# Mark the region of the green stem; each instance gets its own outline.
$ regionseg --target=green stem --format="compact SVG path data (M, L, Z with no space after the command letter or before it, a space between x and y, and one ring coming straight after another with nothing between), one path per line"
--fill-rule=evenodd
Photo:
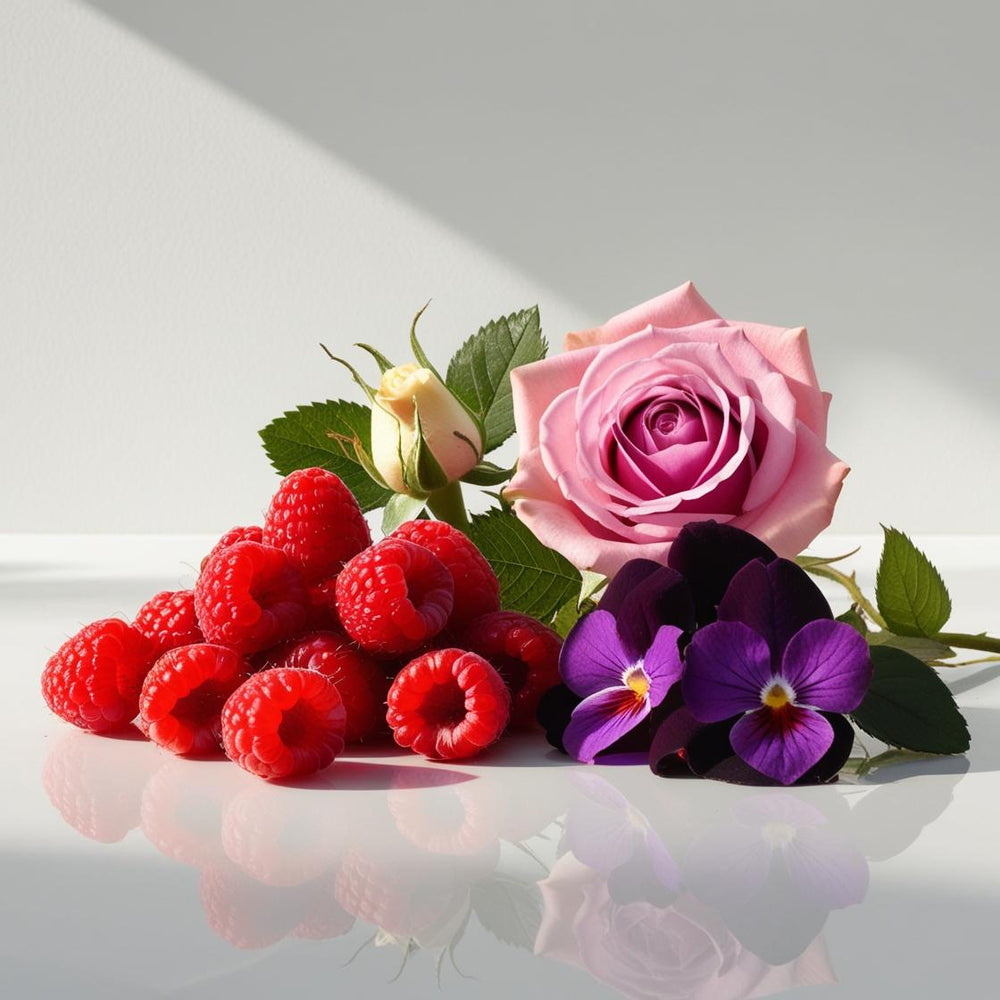
M996 638L985 635L975 635L960 633L941 632L932 637L938 641L949 646L1000 654L1000 638Z
M887 624L877 609L867 598L857 584L853 574L849 575L825 565L826 566L811 566L803 567L811 574L837 582L847 590L853 602L880 628L884 630L888 628Z
M427 501L427 506L437 519L445 521L467 534L471 525L464 502L460 484L456 481L430 494Z

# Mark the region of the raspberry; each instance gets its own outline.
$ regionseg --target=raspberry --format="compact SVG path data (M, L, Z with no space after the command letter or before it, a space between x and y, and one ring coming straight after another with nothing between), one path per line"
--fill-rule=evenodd
M254 541L259 543L263 541L263 529L259 526L237 526L224 533L207 555L201 561L200 569L203 570L208 561L218 552L241 541Z
M210 642L229 646L241 653L247 654L270 646L299 632L304 626L307 618L308 592L300 574L281 550L257 542L243 541L218 551L205 566L195 587L195 609L205 637Z
M268 666L317 670L333 681L344 703L347 714L345 740L347 744L359 743L372 736L385 726L385 699L389 684L382 667L343 636L333 631L317 631L277 648L269 657Z
M171 649L188 644L204 642L204 637L198 623L195 611L193 590L159 592L140 608L132 625L153 643L156 658Z
M454 601L454 582L446 566L428 549L391 536L352 558L337 577L336 594L338 612L344 629L365 651L388 656L416 650L444 628L451 613Z
M330 765L343 748L346 710L335 685L318 671L289 668L275 668L252 676L230 696L222 711L222 732L224 749L229 757L246 770L266 779L282 779L310 774Z
M536 713L539 700L546 691L560 683L559 658L562 641L554 631L534 618L515 612L499 611L481 617L468 626L464 634L464 647L486 658L500 674L512 695L511 728L522 730L537 728Z
M480 616L500 609L498 580L490 565L470 539L460 531L444 521L421 519L406 522L394 531L391 537L398 537L427 548L444 563L453 577L455 597L449 627L458 629Z
M336 607L336 575L309 586L309 611L307 624L309 628L317 630L341 629Z
M309 468L294 472L283 480L274 496L264 521L263 542L283 550L311 584L336 574L346 561L371 544L370 531L356 500L338 476L322 468Z
M387 720L398 744L432 759L456 759L474 755L498 739L509 721L511 696L496 670L482 656L452 647L427 653L410 662L399 674L389 690Z
M86 626L65 642L49 660L42 674L42 692L48 706L56 715L80 728L96 732L107 732L126 729L137 714L142 682L152 662L153 647L148 639L121 619L110 618Z
M145 678L140 698L140 727L154 743L176 754L204 754L213 752L220 747L222 705L249 673L249 666L237 653L226 647L202 643L175 648L162 655Z

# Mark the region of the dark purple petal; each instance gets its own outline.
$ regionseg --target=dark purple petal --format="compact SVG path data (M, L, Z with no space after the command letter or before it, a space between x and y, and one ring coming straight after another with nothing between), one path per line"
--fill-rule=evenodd
M582 699L571 691L567 686L560 684L550 689L540 698L536 712L537 720L544 730L547 741L560 752L567 753L563 744L563 735L568 725L573 711Z
M791 705L787 705L778 711L764 707L748 714L736 722L730 734L731 743L737 754L755 769L785 785L792 784L818 762L829 749L833 741L834 733L830 722L817 712Z
M684 700L694 717L705 723L721 721L737 714L759 708L761 704L761 693L774 676L769 649L765 640L742 622L716 622L697 631L687 648L681 687Z
M639 658L628 655L621 642L615 617L607 611L595 610L585 616L576 623L564 641L559 658L560 673L567 686L578 695L585 697L622 684L623 672Z
M649 577L664 568L661 564L649 559L634 559L625 563L608 585L598 604L598 608L616 615L623 609L633 590Z
M633 662L645 655L661 626L671 625L683 630L691 630L694 626L693 604L687 582L675 570L659 565L657 572L647 576L633 588L615 613L621 645ZM606 610L603 600L599 610Z
M771 649L775 663L779 662L789 640L807 623L819 619L833 619L829 604L807 573L794 563L784 559L776 559L766 565L758 560L749 563L734 576L718 606L719 621L741 621L766 639Z
M717 607L734 575L747 563L759 558L768 563L776 558L775 553L764 543L748 532L711 520L686 524L671 546L668 557L668 565L682 574L687 580L692 590L698 624L703 625L715 621Z
M585 763L592 763L597 754L611 746L649 714L650 706L647 698L638 698L631 688L623 686L601 691L584 699L573 712L570 722L563 735L563 743L570 756Z
M782 674L795 690L796 703L838 713L850 713L859 706L871 682L873 667L867 641L852 626L836 621L819 620L809 623L793 636L786 648L782 663Z
M649 699L651 706L660 705L671 687L680 679L683 667L678 646L678 641L682 634L682 630L672 625L664 625L657 632L652 644L643 659L643 669L650 682Z

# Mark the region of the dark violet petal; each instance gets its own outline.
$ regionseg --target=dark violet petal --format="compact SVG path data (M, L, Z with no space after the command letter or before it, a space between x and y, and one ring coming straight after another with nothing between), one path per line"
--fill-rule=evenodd
M807 624L791 638L783 655L781 673L794 689L797 703L836 713L848 713L856 709L863 699L871 681L873 668L867 641L852 626L837 621L817 620Z
M692 590L698 624L702 625L715 621L717 607L734 575L749 562L759 558L768 563L776 558L775 553L764 543L748 532L711 520L686 524L670 547L668 565L682 574L687 580Z
M625 563L608 585L598 604L598 609L617 615L621 610L635 588L650 576L664 568L661 564L649 559L634 559Z
M687 708L682 705L665 716L656 728L650 748L649 759L650 770L661 776L675 776L691 772L686 759L686 749L698 732L705 728L704 724L697 721ZM727 752L732 752L728 745L728 729L725 738Z
M540 698L536 713L537 720L545 731L547 742L562 753L566 753L562 740L564 732L569 723L573 711L582 699L571 691L567 686L560 684L550 689Z
M682 634L681 629L671 625L664 625L657 632L653 642L643 659L643 669L650 682L649 698L651 706L660 705L669 690L680 678L682 671L682 663L678 645L678 641Z
M736 722L730 734L730 740L736 753L755 769L785 785L792 784L817 763L829 749L834 739L833 729L829 721L817 712L789 705L778 711L763 707L746 715Z
M687 582L676 571L661 565L656 572L647 576L632 589L615 614L622 647L633 661L643 657L662 626L671 625L683 630L691 630L694 625L693 604Z
M648 700L638 698L631 688L620 686L595 693L586 698L577 706L563 735L563 743L568 754L583 763L592 763L596 755L607 749L648 715L650 708Z
M737 714L758 708L761 704L761 693L773 677L770 652L764 639L745 624L738 622L716 622L697 631L687 648L681 687L684 700L694 717L705 723L721 721Z
M569 688L583 698L608 688L621 685L624 671L638 659L627 654L619 637L617 621L611 613L598 609L584 616L573 627L563 643L559 660L560 675Z
M718 606L718 619L724 621L741 621L766 638L776 663L780 662L781 656L789 640L807 623L819 619L833 619L828 603L807 573L794 563L783 559L776 559L766 565L760 561L753 561L742 568L733 578Z
M828 910L837 909L860 903L866 895L869 882L869 868L864 858L854 846L846 842L827 827L798 829L794 838L784 850L783 855L791 881L802 894L816 904Z

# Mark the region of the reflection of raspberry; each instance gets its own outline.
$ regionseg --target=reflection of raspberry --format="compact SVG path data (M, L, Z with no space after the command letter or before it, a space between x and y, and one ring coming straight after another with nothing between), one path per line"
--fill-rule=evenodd
M328 873L309 886L309 893L312 903L305 911L304 919L292 932L295 937L312 940L326 940L344 936L354 927L355 917L342 908L335 897L336 879L334 873Z
M370 530L354 497L337 475L320 468L308 468L294 472L283 480L273 498L264 522L264 542L284 550L294 564L302 571L308 582L316 582L334 575L348 559L369 546L371 542Z
M421 769L403 767L388 794L387 804L399 833L412 844L422 850L451 857L476 855L495 847L497 840L497 819L494 801L480 793L478 781L449 784L427 789L426 778L410 779L407 773ZM415 782L415 791L408 790L411 781Z
M221 646L202 643L184 646L169 651L159 658L145 679L140 699L140 726L152 741L175 754L204 754L219 750L221 735L221 710L226 700L250 672L248 665L234 650Z
M351 744L360 742L385 729L385 698L390 684L380 665L343 636L331 631L317 631L273 650L269 659L269 666L318 670L334 682L347 710L345 742Z
M50 709L57 715L80 728L98 732L105 732L126 729L137 714L141 685L152 661L152 648L148 639L123 621L111 618L99 621L86 626L63 644L49 660L42 674L42 693Z
M338 575L336 590L338 611L345 631L367 651L381 655L394 655L416 650L443 629L452 610L454 599L454 585L451 574L441 561L427 549L403 540L389 537L354 557Z
M401 538L427 548L444 563L452 575L454 583L454 606L448 626L457 630L478 616L499 610L499 586L497 578L490 565L466 535L446 522L427 519L419 519L404 523L392 533L392 537Z
M171 649L181 646L205 641L198 623L195 611L193 590L159 592L140 608L132 625L150 640L154 647L154 656L158 656Z
M400 672L389 691L387 719L398 744L432 759L455 759L474 755L498 739L508 722L510 710L510 698L506 687L494 668L481 656L458 649L446 649L429 652L412 661Z
M216 553L241 541L252 541L260 543L263 539L263 529L259 526L237 526L224 533L207 555L201 560L200 569L203 569L208 562Z
M297 926L301 919L303 909L300 894L297 889L271 887L261 884L228 864L224 864L202 869L199 880L200 897L207 921L214 932L235 947L243 949L260 949L275 943L283 938Z
M539 700L546 691L560 683L558 664L562 641L554 631L534 618L515 612L501 611L480 617L466 629L463 638L465 647L487 659L501 675L512 694L511 727L517 729L532 729L537 725L535 716Z
M281 550L251 541L243 541L219 551L209 560L198 579L195 590L196 612L206 639L210 642L229 646L244 654L270 646L297 633L304 626L307 616L308 594L301 576Z
M327 767L343 749L346 712L336 686L318 671L285 668L276 668L254 675L231 695L222 711L222 731L224 748L228 756L246 770L266 779L281 779L309 774Z

